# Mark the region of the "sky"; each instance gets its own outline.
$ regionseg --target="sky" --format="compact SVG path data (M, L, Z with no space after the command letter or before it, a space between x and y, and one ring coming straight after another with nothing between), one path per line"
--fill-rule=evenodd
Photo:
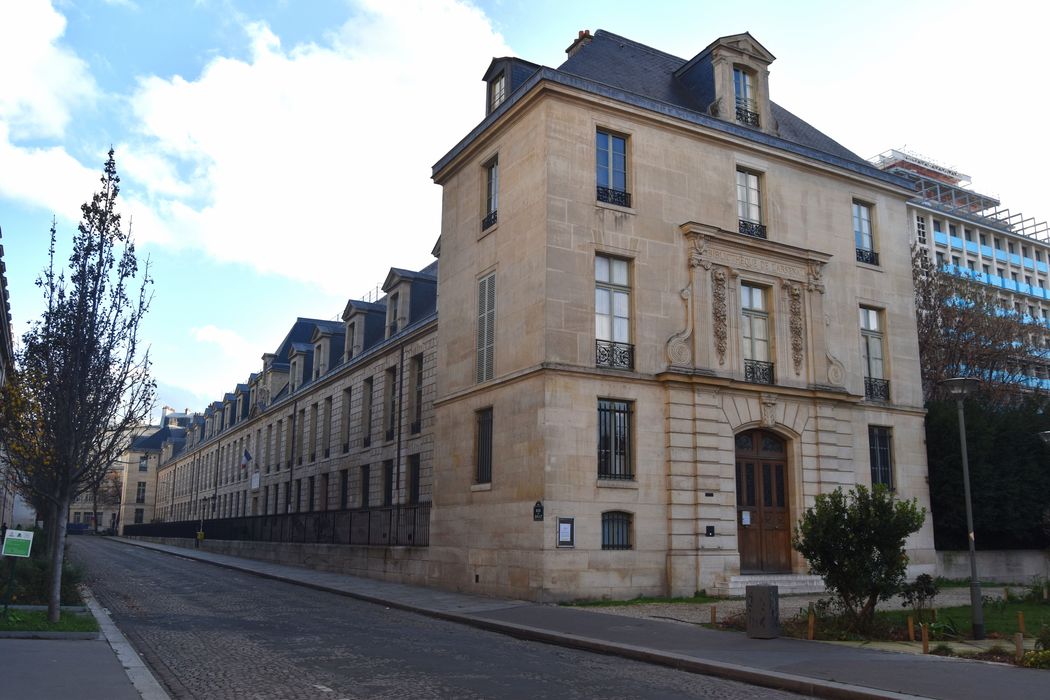
M140 332L150 348L160 405L200 410L261 368L261 355L276 348L297 317L338 319L348 299L374 294L391 266L418 269L428 264L440 229L440 188L430 180L431 166L484 117L484 72L493 57L511 55L556 68L580 29L604 29L687 59L721 36L748 31L776 57L770 69L770 98L863 157L902 147L969 174L976 192L1000 197L1004 206L1042 221L1050 218L1045 167L1050 161L1050 140L1043 125L1049 106L1044 50L1050 13L1041 2L887 1L876 3L754 1L742 4L698 0L643 3L581 0L195 0L0 0L0 226L16 337L42 312L42 297L34 281L47 263L48 233L53 216L66 253L83 204L96 189L107 150L113 146L122 183L120 210L155 281L152 308Z

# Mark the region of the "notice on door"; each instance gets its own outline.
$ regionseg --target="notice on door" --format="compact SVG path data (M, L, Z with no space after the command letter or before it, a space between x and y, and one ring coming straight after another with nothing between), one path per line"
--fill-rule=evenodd
M741 524L748 527L751 523L751 512L746 510L741 512Z

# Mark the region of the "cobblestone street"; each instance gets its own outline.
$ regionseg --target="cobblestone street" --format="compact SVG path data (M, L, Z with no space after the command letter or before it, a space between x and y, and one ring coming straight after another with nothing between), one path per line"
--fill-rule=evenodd
M303 698L333 700L348 698L786 698L792 695L621 659L523 641L319 591L262 578L96 538L70 538L72 557L85 567L90 588L174 698Z

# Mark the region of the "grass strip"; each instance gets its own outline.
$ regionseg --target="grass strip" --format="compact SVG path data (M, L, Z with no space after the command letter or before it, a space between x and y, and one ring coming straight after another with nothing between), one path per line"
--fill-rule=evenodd
M62 632L97 632L99 627L95 619L89 612L83 613L61 612L59 623L53 623L49 622L46 611L9 610L5 617L0 607L0 631Z

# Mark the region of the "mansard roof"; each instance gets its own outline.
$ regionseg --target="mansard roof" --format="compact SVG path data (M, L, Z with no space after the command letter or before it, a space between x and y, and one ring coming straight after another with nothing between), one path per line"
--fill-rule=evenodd
M348 301L342 316L343 320L348 320L351 315L356 312L373 313L385 313L386 306L384 297L381 303L368 302L361 300L356 300L352 299Z
M675 73L688 64L686 60L604 30L597 30L590 40L557 68L542 67L517 91L492 112L433 166L432 173L435 177L478 137L541 81L547 81L666 115L720 132L806 157L899 187L912 188L902 178L880 171L862 158L779 105L770 102L771 115L775 123L774 133L766 133L709 115L708 109L715 96L696 92L694 88L675 78ZM716 40L706 51L723 42L738 41L751 36L745 33ZM758 42L753 44L770 56Z
M418 272L392 267L389 272L382 286L383 291L387 291L400 280L419 281L430 283L437 283L436 275L422 271Z

